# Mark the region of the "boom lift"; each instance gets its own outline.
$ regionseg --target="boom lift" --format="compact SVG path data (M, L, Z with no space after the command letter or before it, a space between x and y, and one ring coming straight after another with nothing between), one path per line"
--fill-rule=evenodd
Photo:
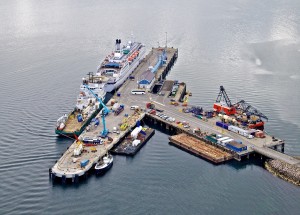
M100 98L90 89L88 85L84 85L92 94L100 103L103 107L102 116L103 129L100 135L103 138L105 138L107 135L109 131L106 127L106 124L105 117L110 111Z

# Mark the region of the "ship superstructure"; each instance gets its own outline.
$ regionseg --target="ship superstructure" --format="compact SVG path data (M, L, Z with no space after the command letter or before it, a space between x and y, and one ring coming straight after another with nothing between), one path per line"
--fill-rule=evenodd
M95 85L97 89L102 89L106 92L111 92L116 89L117 89L121 86L134 70L140 63L145 56L145 47L142 43L129 41L126 45L121 46L121 40L116 38L115 50L111 54L107 55L98 68L95 74L89 72L88 77L84 78L84 82L90 86Z

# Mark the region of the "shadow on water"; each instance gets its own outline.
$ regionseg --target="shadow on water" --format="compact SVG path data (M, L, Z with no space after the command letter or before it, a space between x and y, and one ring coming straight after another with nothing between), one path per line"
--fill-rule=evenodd
M246 169L248 165L253 165L259 167L264 168L264 164L267 159L267 158L261 156L257 154L251 154L248 159L247 157L242 158L242 160L241 161L233 160L226 162L227 165L233 169L238 170Z
M79 177L76 181L72 181L72 179L66 179L66 181L64 181L60 178L59 177L55 177L54 179L49 176L49 184L53 183L52 184L53 187L62 187L63 189L78 188L86 185L90 182L91 182L91 184L93 179L98 181L105 180L105 176L109 177L109 176L111 173L111 169L113 169L113 165L110 169L103 173L97 174L96 174L94 170L94 166L84 175Z

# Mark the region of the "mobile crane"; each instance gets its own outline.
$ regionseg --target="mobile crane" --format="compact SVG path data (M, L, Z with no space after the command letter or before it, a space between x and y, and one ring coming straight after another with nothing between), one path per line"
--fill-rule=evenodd
M105 138L107 135L109 131L106 127L106 124L105 117L110 111L100 98L90 89L88 85L84 85L92 94L99 102L102 106L103 107L102 116L103 129L100 135L103 138Z

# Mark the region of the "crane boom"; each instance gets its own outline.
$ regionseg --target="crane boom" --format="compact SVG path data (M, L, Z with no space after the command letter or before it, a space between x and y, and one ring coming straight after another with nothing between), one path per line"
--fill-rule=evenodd
M221 101L222 97L223 97L228 107L232 107L232 104L226 92L224 87L222 86L220 86L220 91L216 100L217 104L218 103Z
M233 105L237 108L235 109L237 109L241 110L249 115L255 115L261 118L263 118L267 120L268 122L268 117L266 116L258 110L245 101L243 100L240 101Z
M108 133L109 132L107 128L106 129L105 115L107 115L110 111L100 98L90 89L88 85L84 85L92 94L99 102L102 105L103 109L102 120L103 126L103 130L101 134L101 137L106 137Z

